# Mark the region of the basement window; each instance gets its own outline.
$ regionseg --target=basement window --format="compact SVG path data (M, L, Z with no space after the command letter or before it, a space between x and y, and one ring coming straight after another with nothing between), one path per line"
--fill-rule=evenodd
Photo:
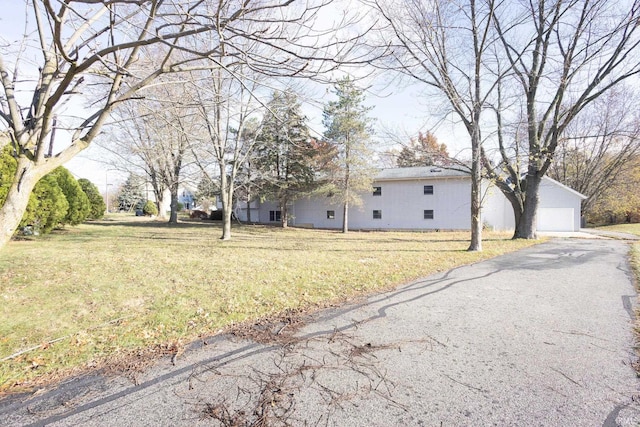
M424 217L424 219L434 219L434 210L425 210L423 211Z

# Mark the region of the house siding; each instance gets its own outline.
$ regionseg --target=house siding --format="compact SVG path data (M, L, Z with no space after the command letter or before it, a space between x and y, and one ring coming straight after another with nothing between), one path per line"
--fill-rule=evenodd
M389 229L408 230L469 230L471 226L470 213L470 176L452 173L448 177L445 172L426 169L406 171L394 169L373 182L371 191L361 194L362 201L361 205L351 205L349 209L349 228L365 230ZM585 197L555 181L545 177L540 186L539 216L545 218L540 224L556 231L576 231L580 229L580 203ZM289 224L293 226L329 229L341 229L343 220L343 206L331 197L313 196L299 199L293 202L289 208ZM483 224L497 230L513 230L515 225L512 207L499 189L485 181L483 188L483 203L482 218ZM268 212L280 209L276 203L267 201L259 204L256 217L252 214L252 221L273 225ZM424 185L433 186L433 194L424 194ZM433 219L425 219L425 210L433 211ZM380 187L381 195L374 195L373 187ZM380 218L374 218L373 210L381 212ZM327 211L333 211L333 218L328 218ZM418 176L423 171L431 176ZM415 175L402 177L402 173Z
M373 186L381 188L381 195L374 196L373 191L361 194L362 201L361 205L351 205L349 211L349 229L470 229L470 207L469 198L470 184L468 179L453 178L447 179L411 180L374 182ZM327 196L298 199L295 203L293 225L333 229L342 228L343 207ZM433 185L434 195L424 195L424 185ZM424 219L424 210L434 210L434 219ZM381 219L374 219L373 210L381 211ZM334 211L335 215L333 219L327 219L327 211Z

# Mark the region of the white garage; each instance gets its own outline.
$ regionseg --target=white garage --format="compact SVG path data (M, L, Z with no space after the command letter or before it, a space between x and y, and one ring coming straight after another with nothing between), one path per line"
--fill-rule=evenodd
M549 177L544 177L539 187L539 203L537 215L537 231L571 232L580 230L581 220L581 202L587 197ZM497 188L489 186L483 209L483 221L494 229L503 230L514 230L515 224L513 210L508 201Z

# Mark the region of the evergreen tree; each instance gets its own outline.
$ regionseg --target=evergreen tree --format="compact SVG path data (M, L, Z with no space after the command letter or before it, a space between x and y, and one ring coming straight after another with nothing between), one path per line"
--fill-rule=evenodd
M120 210L129 212L140 209L144 206L145 198L142 189L144 185L144 181L142 177L131 173L120 190L117 198Z
M263 196L278 200L281 212L281 222L283 227L287 226L289 218L288 211L288 205L302 194L310 191L315 183L313 159L315 152L306 122L306 117L302 114L301 105L295 94L288 92L274 92L271 100L268 104L268 114L263 118L262 131L259 136L254 164L259 173Z
M350 204L360 204L358 192L370 190L374 172L369 163L372 153L370 148L371 120L367 115L371 108L363 105L364 99L363 90L357 88L351 78L347 77L338 81L334 87L334 92L339 100L329 102L325 107L323 113L323 123L326 128L324 138L337 145L338 153L337 160L339 167L339 172L333 181L333 193L343 205L343 224L342 229L344 233L348 232L348 212Z
M89 180L84 178L78 179L78 183L88 198L90 205L90 210L87 219L95 220L99 219L103 217L106 210L106 205L104 200L97 187Z
M17 163L11 153L11 146L7 144L0 153L0 207L4 204L5 201L14 176Z
M68 212L69 206L63 191L59 186L57 178L54 174L48 174L37 183L31 195L25 214L22 219L19 228L22 228L30 225L40 233L45 234L50 232L64 222Z
M64 218L61 222L64 224L77 225L85 221L90 213L91 207L90 201L73 175L65 167L59 167L50 174L56 178L60 188L64 194L68 204L68 209Z
M143 207L143 211L144 215L150 216L154 216L158 214L158 209L156 205L156 204L149 200L147 200L144 205Z
M19 225L17 230L21 230L27 226L31 226L39 233L47 233L60 224L64 219L67 213L68 205L64 194L60 188L56 179L53 175L49 174L39 181L30 195L27 207ZM7 194L17 167L17 162L11 154L11 147L6 146L0 154L0 206L5 202Z
M203 210L208 211L212 206L216 206L217 198L220 192L219 185L210 178L208 174L203 174L201 179L198 184L195 194L196 203L201 206Z

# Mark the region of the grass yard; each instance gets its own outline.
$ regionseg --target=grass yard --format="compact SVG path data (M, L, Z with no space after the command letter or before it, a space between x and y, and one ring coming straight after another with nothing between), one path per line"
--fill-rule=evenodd
M599 230L608 231L621 232L635 235L640 237L640 223L633 224L620 224L609 226L598 227ZM638 286L640 286L640 243L634 243L631 250L631 257L632 267L634 268L635 274L637 281ZM639 328L640 331L640 325Z
M597 229L605 231L609 231L622 232L636 235L640 237L640 223L634 223L632 224L626 223L624 224L620 224L608 226L597 227Z
M0 254L0 392L17 391L83 371L107 366L135 354L147 356L178 349L185 343L223 331L239 323L278 314L286 310L306 310L337 303L351 297L390 288L433 273L519 249L537 243L532 241L512 241L507 234L485 233L482 253L467 253L469 233L353 232L345 235L334 231L271 228L260 226L236 226L233 231L233 241L219 241L220 227L212 223L189 222L176 226L130 217L112 217L107 220L70 228L38 239L11 242Z

